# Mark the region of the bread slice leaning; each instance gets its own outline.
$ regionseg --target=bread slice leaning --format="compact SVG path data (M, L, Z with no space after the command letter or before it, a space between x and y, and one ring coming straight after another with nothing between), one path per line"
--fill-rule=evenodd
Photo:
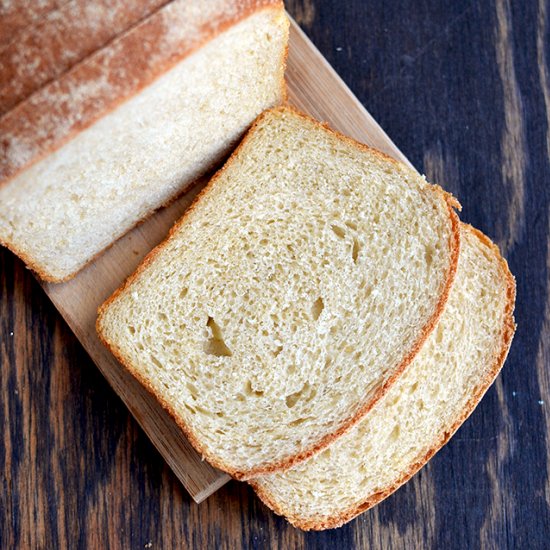
M416 473L448 440L473 410L498 373L506 357L515 329L513 314L515 295L515 281L497 248L481 233L469 226L463 225L458 271L444 312L438 325L410 366L372 410L366 418L322 453L286 472L259 477L251 482L261 499L277 513L283 515L294 525L303 529L325 529L339 526L381 501Z
M24 100L0 118L0 242L12 250L45 280L56 282L71 278L89 261L152 212L182 193L190 184L220 162L264 109L280 104L286 97L284 74L289 24L282 2L275 0L214 0L210 2L174 0Z
M127 368L147 387L172 414L199 452L212 464L243 480L262 473L287 468L321 450L365 415L411 361L434 326L444 306L456 268L459 243L459 225L452 198L404 166L378 152L342 136L289 108L278 108L263 114L221 172L214 178L162 245L149 255L133 277L101 307L97 326L100 336Z

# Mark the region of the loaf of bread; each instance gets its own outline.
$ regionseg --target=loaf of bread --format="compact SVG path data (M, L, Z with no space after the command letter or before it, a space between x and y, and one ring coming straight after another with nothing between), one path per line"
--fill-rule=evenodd
M276 512L285 516L292 524L303 529L325 529L341 525L385 498L411 477L444 445L473 410L498 373L506 357L515 328L512 314L515 300L515 282L497 248L483 235L469 226L464 226L457 275L441 320L413 362L362 422L320 454L288 471L259 477L251 482L261 499Z
M54 282L70 278L91 259L151 212L174 198L227 154L258 114L266 108L281 103L285 96L284 72L289 24L281 1L276 0L173 0L9 109L0 120L0 239L44 279Z
M288 467L315 454L358 422L379 400L414 357L439 318L447 298L458 260L460 230L453 198L428 183L415 172L380 153L340 135L287 107L264 112L224 167L170 233L170 237L147 257L136 273L101 307L97 325L100 337L126 367L160 400L201 454L214 465L242 480Z

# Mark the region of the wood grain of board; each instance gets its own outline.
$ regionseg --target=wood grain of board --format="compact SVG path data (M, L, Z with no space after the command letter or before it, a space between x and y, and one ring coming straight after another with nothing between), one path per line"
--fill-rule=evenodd
M72 280L61 284L43 284L45 291L110 384L123 401L196 502L200 502L229 480L229 476L213 468L196 453L170 416L158 403L112 356L100 343L95 330L96 313L99 305L109 297L135 269L146 254L164 238L172 224L182 215L204 183L199 182L191 192L187 193L170 206L158 212L117 242ZM295 22L292 20L287 68L287 78L290 102L302 110L319 119L328 122L332 127L403 161L408 162L382 129L359 102Z

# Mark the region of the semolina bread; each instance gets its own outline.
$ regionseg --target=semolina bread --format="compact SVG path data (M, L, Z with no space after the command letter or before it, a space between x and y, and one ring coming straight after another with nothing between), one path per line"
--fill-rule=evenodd
M173 416L197 450L213 465L240 479L287 468L321 450L363 417L411 361L434 326L444 306L456 268L459 245L459 224L452 198L408 168L367 147L335 133L306 116L284 106L262 114L239 147L160 246L149 255L131 278L100 308L97 326L101 339L136 378L144 384Z
M497 248L484 235L464 224L457 274L446 307L439 323L409 367L363 420L323 452L285 472L258 477L250 482L262 500L277 513L285 516L294 525L303 529L325 529L339 526L381 501L417 472L447 441L474 409L498 373L506 357L515 329L513 314L515 295L515 282Z
M284 68L288 38L288 20L281 2L273 0L173 0L100 50L24 100L0 118L0 242L22 257L41 277L52 282L70 278L90 260L147 215L174 198L227 154L260 112L285 100Z

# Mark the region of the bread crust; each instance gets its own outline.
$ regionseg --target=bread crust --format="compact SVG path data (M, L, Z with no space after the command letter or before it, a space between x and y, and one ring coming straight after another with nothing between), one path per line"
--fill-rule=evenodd
M205 14L203 9L188 9L189 0L173 0L112 42L109 46L98 51L20 103L0 118L0 186L6 184L19 173L61 146L82 131L132 97L202 46L235 24L264 9L285 10L281 0L220 0L218 12ZM180 27L195 30L193 35L170 32Z
M64 4L70 0L44 0L40 2L12 2L8 4L3 4L0 16L0 50L8 46L13 42L17 41L25 29L37 21L60 8Z
M73 278L83 269L114 244L114 242L93 256L77 270L65 276L58 276L52 273L42 264L33 257L31 253L12 242L4 239L0 236L0 245L4 246L22 259L28 269L32 270L41 280L50 283L58 283L65 282ZM256 4L260 7L244 12L240 12L242 16L240 20L233 20L220 30L218 28L220 34L229 27L263 10L270 9L279 10L282 15L284 11L282 4L279 0L270 1L264 0L244 0L247 4ZM289 23L285 16L286 34L286 43L280 68L279 81L281 93L281 103L287 102L288 92L284 75L285 75L286 65L288 54L288 41ZM191 182L178 193L164 204L144 215L141 219L137 221L134 227L145 221L158 210L167 206L190 190L200 179ZM213 35L196 48L204 46L204 44L219 35ZM241 5L243 0L232 0L235 3ZM133 228L131 228L118 238L120 238L125 234ZM0 180L0 187L4 184ZM1 123L2 119L0 119L0 131L1 129Z
M506 281L506 300L501 329L500 343L493 357L492 365L486 377L477 387L460 415L448 430L444 432L430 449L423 456L419 457L397 481L385 489L369 496L366 500L332 517L324 517L302 518L294 515L275 500L267 489L253 480L248 481L262 501L277 514L285 516L291 524L303 530L323 530L341 526L385 499L413 476L444 446L463 423L469 417L500 371L506 359L516 327L513 316L516 292L515 279L510 271L506 260L502 257L498 248L488 237L478 230L467 224L461 223L462 229L469 232L477 237L482 245L490 249L499 262L502 276Z
M437 186L430 186L445 202L449 214L450 234L448 245L450 261L435 310L423 328L417 340L399 366L374 395L371 400L363 405L356 414L344 420L339 428L298 454L244 471L236 470L209 453L196 435L186 424L171 404L167 402L122 354L111 341L102 334L101 323L104 313L117 298L124 293L149 265L153 263L161 251L165 248L205 195L209 193L217 181L234 162L257 128L266 117L279 113L289 112L306 120L360 149L372 153L385 162L390 162L410 173L415 173L403 164L383 153L331 129L328 125L320 122L290 106L286 105L267 110L258 117L242 141L225 164L195 198L193 202L180 219L174 224L165 240L151 251L132 275L99 307L96 328L102 342L118 360L160 403L182 430L196 450L213 466L219 468L238 480L249 480L260 475L286 470L318 453L348 431L368 413L371 409L383 396L412 361L437 323L444 309L457 269L460 244L460 222L454 210L459 204L454 198Z
M0 51L0 116L28 97L46 83L56 78L87 56L94 52L167 3L170 0L141 0L137 2L127 2L123 0L95 0L93 4L80 0L65 3L65 4L47 14L40 20L22 30L17 38Z

